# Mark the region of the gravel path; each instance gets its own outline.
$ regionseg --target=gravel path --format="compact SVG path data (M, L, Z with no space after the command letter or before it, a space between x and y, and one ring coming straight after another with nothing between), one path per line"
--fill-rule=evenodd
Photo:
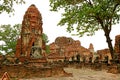
M69 73L73 73L73 77L55 77L41 78L26 79L20 79L23 80L120 80L120 74L116 74L108 73L105 71L96 71L89 69L84 68L82 69L67 68L65 68L65 71Z

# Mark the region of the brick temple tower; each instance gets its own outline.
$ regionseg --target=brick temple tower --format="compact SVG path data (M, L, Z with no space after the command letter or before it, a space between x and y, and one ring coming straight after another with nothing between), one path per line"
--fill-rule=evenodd
M43 33L42 24L43 24L42 21L41 13L39 12L35 5L32 4L27 10L25 13L24 17L23 18L21 32L20 38L18 39L16 47L16 57L18 57L18 58L22 56L29 58L32 57L36 58L40 58L43 54L44 51L43 46L44 46L43 43L44 43L42 39L42 31Z

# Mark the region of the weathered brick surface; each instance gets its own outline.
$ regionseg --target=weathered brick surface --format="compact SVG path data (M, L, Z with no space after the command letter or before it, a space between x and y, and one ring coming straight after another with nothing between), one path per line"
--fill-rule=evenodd
M39 53L43 54L42 53L44 48L45 50L45 45L43 39L42 40L42 35L43 31L42 26L43 22L42 24L42 19L41 14L38 9L37 9L35 5L31 5L27 10L25 13L25 14L23 18L21 32L20 38L17 40L16 51L16 57L25 56L29 58L30 58L32 54L33 57L38 57L40 58L40 54ZM37 56L36 55L37 53Z
M118 36L115 36L115 46L114 44L115 52L118 54L119 58L120 61L120 35L116 35Z
M46 77L61 76L65 76L70 74L68 73L66 73L63 68L64 67L59 66L49 67L44 68L46 67L40 68L41 67L38 68L34 66L35 67L28 67L24 65L3 65L5 66L1 66L0 69L0 76L1 78L5 71L6 72L9 74L10 78L26 78L41 77Z
M56 59L61 58L65 59L65 58L69 59L74 56L76 57L77 54L78 56L78 54L82 56L80 57L86 56L86 59L88 56L88 59L91 55L92 57L91 51L89 50L94 50L93 45L90 46L93 46L89 48L91 49L84 48L86 47L81 46L81 42L79 40L75 40L69 37L61 36L63 37L58 37L54 40L56 41L50 44L50 55L48 55L48 58L51 57L55 58L53 59L58 58Z
M108 57L108 62L109 64L111 59L112 61L112 57L109 49L106 48L106 49L97 50L97 54L99 55L99 60L101 61L105 61L105 58Z

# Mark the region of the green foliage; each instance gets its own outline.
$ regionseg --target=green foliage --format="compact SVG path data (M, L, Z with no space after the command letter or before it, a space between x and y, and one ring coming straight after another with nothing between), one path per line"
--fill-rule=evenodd
M63 25L67 27L67 31L71 33L72 32L76 31L78 36L83 36L84 34L90 36L90 35L94 35L95 33L95 31L97 31L101 29L106 30L107 27L108 31L108 34L111 30L111 25L119 23L120 16L119 12L120 10L119 1L117 0L48 0L50 1L51 11L55 11L64 10L64 13L62 14L62 18L60 22L59 21L58 25L63 26Z
M0 53L0 57L2 55L1 51Z
M4 12L10 13L14 11L13 5L15 4L13 3L20 4L24 4L26 2L23 0L0 0L0 15L3 11Z
M6 44L2 45L0 45L0 49L2 49L0 51L5 51L5 53L10 54L8 53L13 54L15 52L17 40L20 34L20 29L21 25L20 24L16 24L16 26L15 24L12 28L11 25L1 25L0 28L0 41L2 41Z
M49 42L48 37L45 33L42 33L42 40L46 43L48 43ZM46 45L45 49L46 53L50 53L50 49L49 45Z
M50 52L50 46L48 45L46 45L46 53L49 54Z
M42 33L42 38L45 43L48 43L49 42L48 37L45 33Z

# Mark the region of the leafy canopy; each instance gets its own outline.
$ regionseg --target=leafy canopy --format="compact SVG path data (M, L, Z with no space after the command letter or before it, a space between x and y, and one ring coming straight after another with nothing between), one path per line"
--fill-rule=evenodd
M71 32L76 31L77 33L77 35L82 36L85 34L89 36L89 35L93 35L94 33L100 29L106 30L106 26L107 27L109 32L111 31L111 26L112 24L116 24L119 23L120 15L120 11L119 2L120 4L119 0L48 0L50 1L51 11L58 11L62 9L63 11L64 9L64 13L62 14L62 18L60 22L57 24L61 26L65 25L67 27L67 31L71 33Z
M0 28L0 41L2 41L6 44L0 45L0 51L3 51L8 54L13 54L15 52L17 40L20 34L20 30L21 26L20 24L17 24L13 26L9 25L1 25Z
M14 11L13 5L16 4L24 4L26 2L23 0L0 0L0 15L3 11L4 12L10 13Z

